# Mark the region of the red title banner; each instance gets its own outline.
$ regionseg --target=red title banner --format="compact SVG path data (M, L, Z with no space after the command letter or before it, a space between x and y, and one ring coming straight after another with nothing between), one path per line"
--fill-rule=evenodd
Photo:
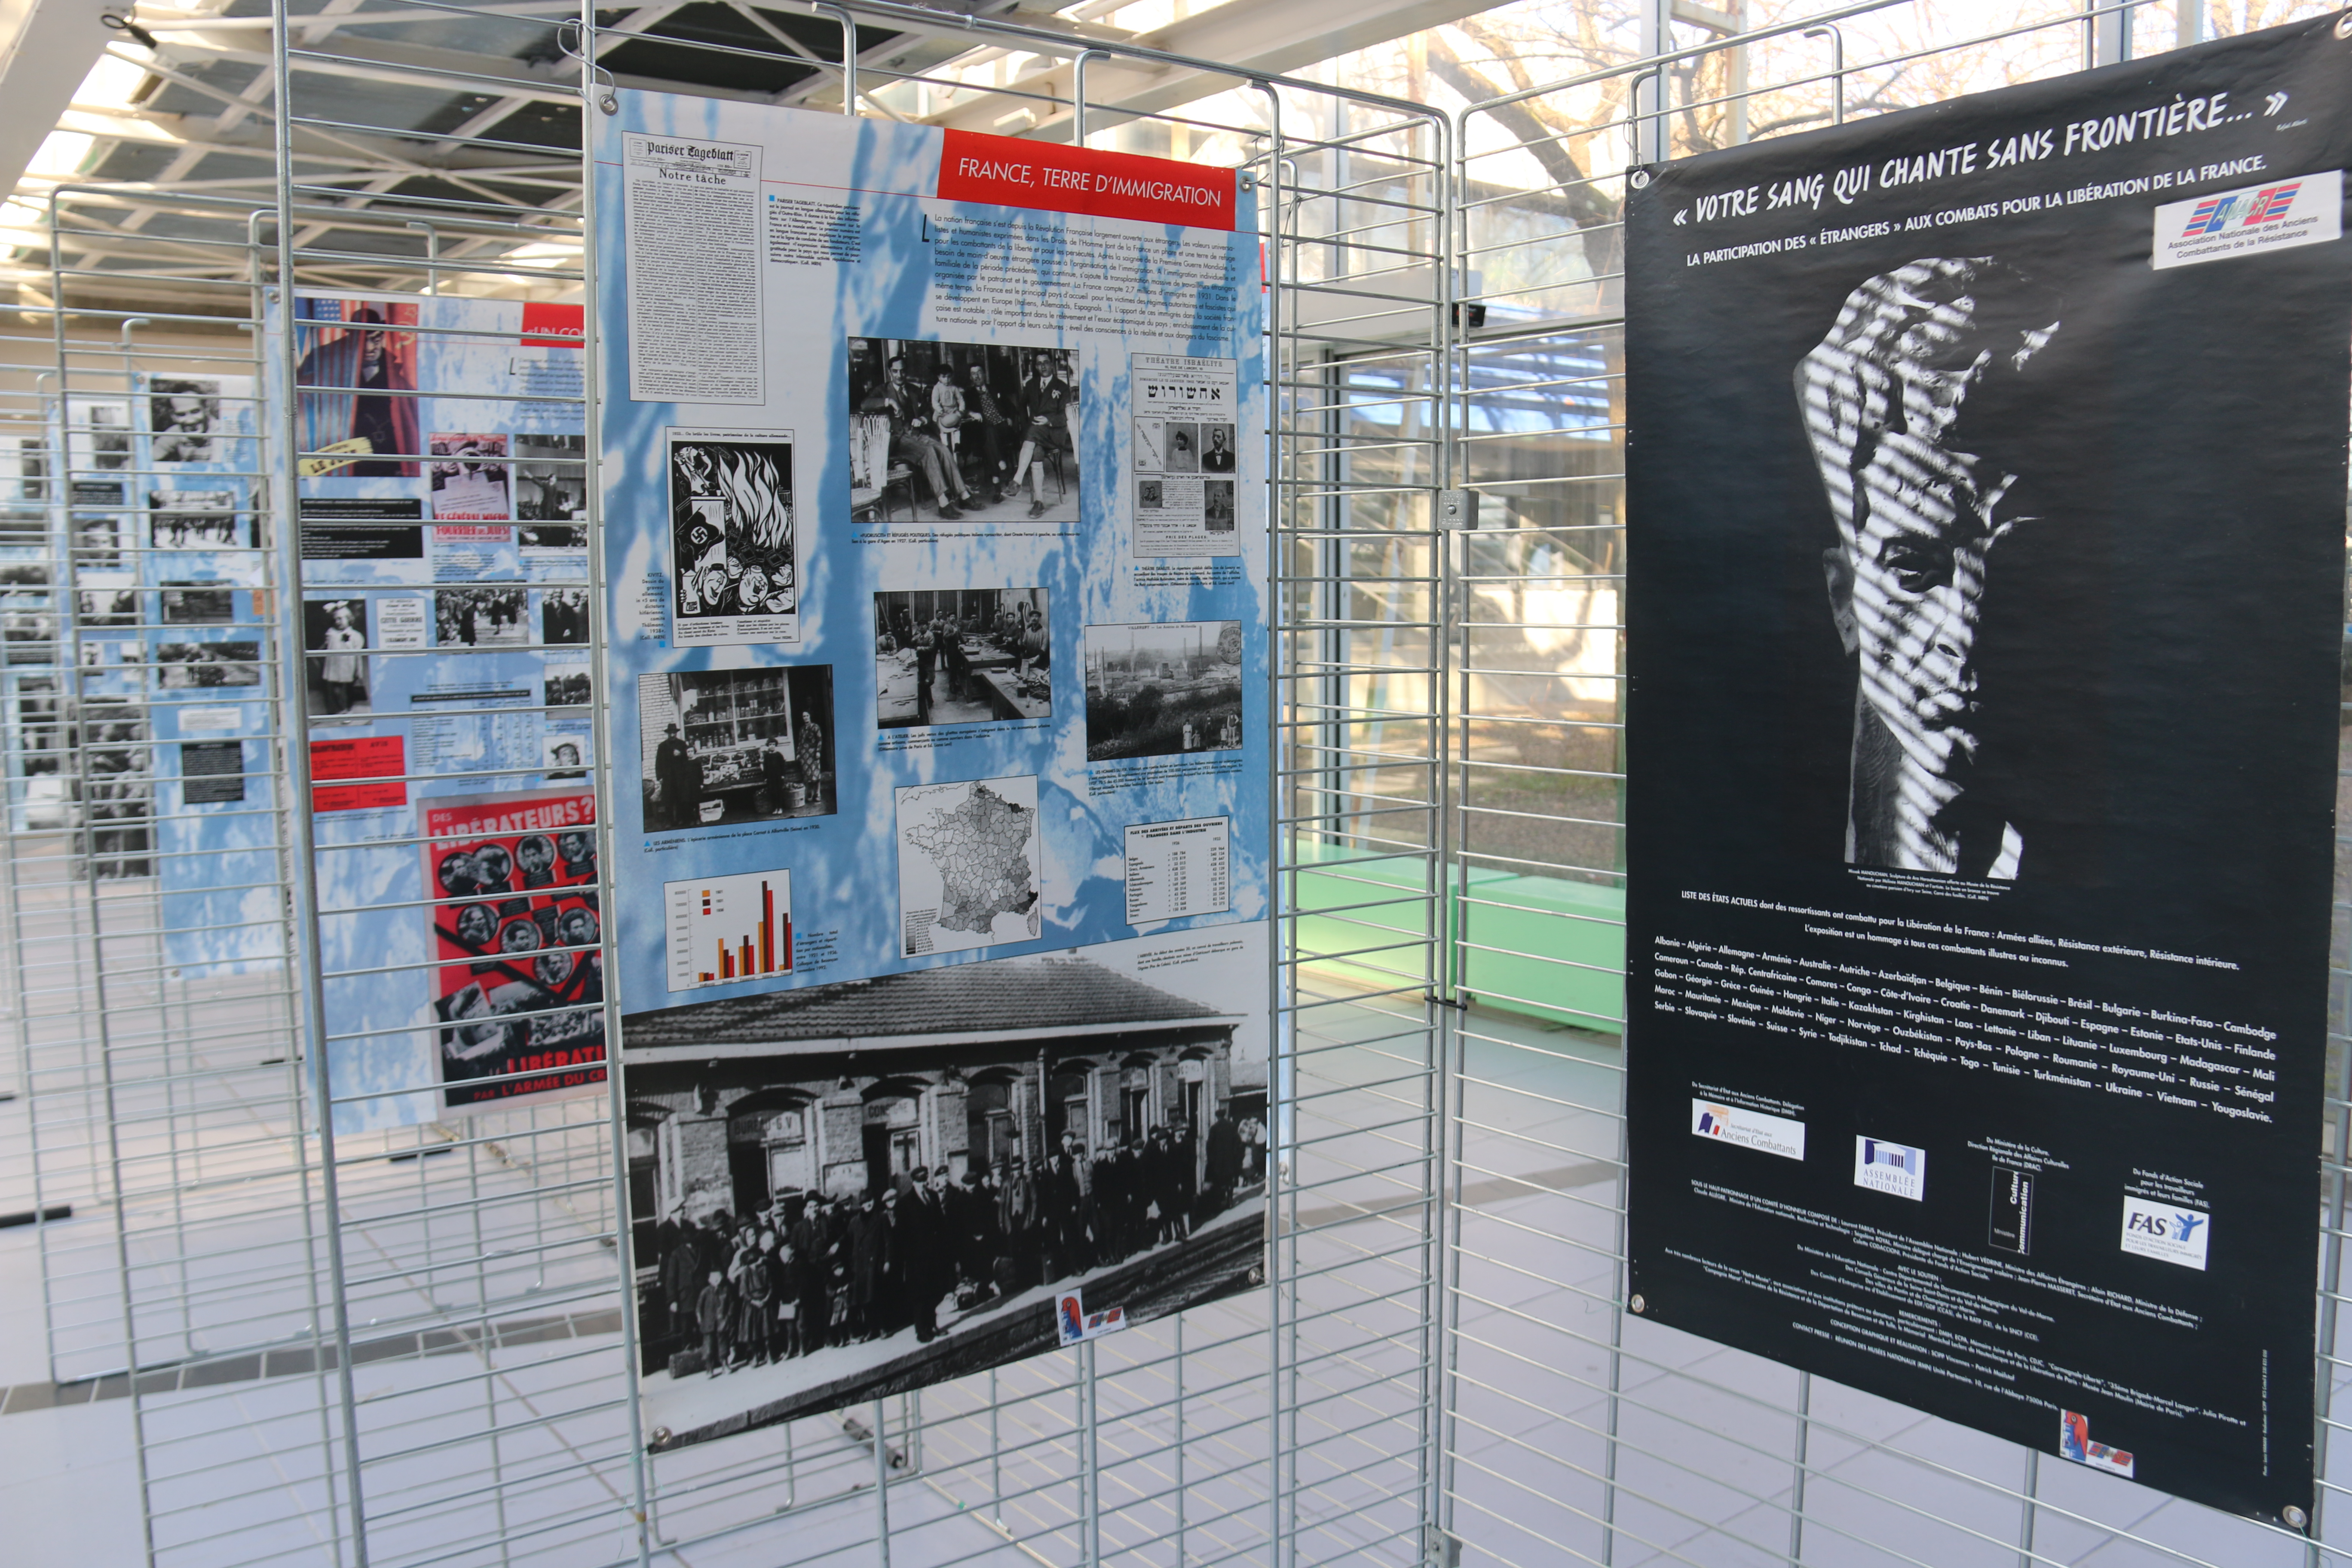
M1229 231L1236 227L1236 171L1133 154L1096 151L949 129L945 135L936 194L941 199L1073 213L1129 220L1182 225Z

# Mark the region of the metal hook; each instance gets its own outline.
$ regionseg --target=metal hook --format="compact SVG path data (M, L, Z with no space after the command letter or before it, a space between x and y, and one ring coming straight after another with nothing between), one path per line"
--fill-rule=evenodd
M605 114L616 114L618 107L614 79L610 71L587 56L577 45L583 27L579 18L568 18L559 23L556 30L558 47L562 53L580 62L583 68L583 97L587 97L588 87L600 80L604 89L596 100L598 108Z
M1089 59L1109 60L1114 58L1108 50L1089 47L1079 51L1075 59L1073 83L1073 143L1082 149L1087 142L1087 69Z
M808 7L812 14L826 16L836 21L842 29L843 113L855 117L859 90L858 77L858 33L855 16L844 7L831 5L811 3ZM965 16L967 27L971 18Z

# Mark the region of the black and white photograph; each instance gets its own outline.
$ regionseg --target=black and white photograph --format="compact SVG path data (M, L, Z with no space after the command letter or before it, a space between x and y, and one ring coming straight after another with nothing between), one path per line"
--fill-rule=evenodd
M877 724L883 729L1049 718L1052 711L1050 605L1044 588L992 588L884 592L875 595Z
M646 831L665 832L831 815L837 810L832 666L807 665L640 676L637 692Z
M370 712L368 603L362 596L306 600L303 606L308 710L313 716Z
M1234 427L1229 423L1204 423L1200 426L1202 445L1199 467L1203 474L1232 474L1235 468Z
M543 740L543 761L549 781L585 778L590 742L584 731L550 732Z
M84 511L78 504L71 514L70 530L72 560L77 567L115 568L123 565L123 552L131 520L118 513Z
M672 427L666 432L669 493L672 647L797 641L801 587L793 439L790 433Z
M556 588L541 591L541 641L547 645L584 644L589 640L589 609L587 590L580 588Z
M234 588L225 584L187 581L166 581L160 591L160 609L162 623L166 626L227 624L234 619Z
M215 461L223 455L216 436L224 429L223 383L217 378L153 378L149 381L147 403L153 458L156 463L205 463Z
M436 645L443 647L466 646L527 645L532 641L534 629L530 623L530 590L518 586L444 587L434 592Z
M543 683L543 705L550 708L567 706L585 706L591 701L592 689L590 672L584 668L560 668L550 669Z
M1250 994L1243 955L1155 967L1129 942L1083 954L990 961L631 1016L624 1023L629 1079L630 1233L643 1342L643 1410L656 1447L676 1447L964 1375L1055 1347L1056 1294L1076 1288L1089 1309L1118 1309L1138 1322L1252 1288L1264 1247L1265 1058L1262 1021L1224 999Z
M1202 481L1202 526L1207 532L1228 534L1234 531L1235 512L1234 480L1208 479Z
M151 727L136 700L116 697L84 698L82 710L86 737L79 790L89 826L89 847L93 872L105 879L140 878L152 875L153 766Z
M511 437L514 463L514 511L519 546L525 549L562 549L584 546L586 506L585 438L583 435L523 433Z
M2312 1363L2316 1182L2308 1129L2325 1118L2343 690L2347 374L2352 374L2352 254L2337 236L2352 132L2333 19L1655 165L1626 204L1626 515L1644 521L1625 563L1623 859L1642 871L1624 884L1628 1279L1652 1323L1735 1347L2095 1469L2101 1454L2145 1486L2294 1526L2312 1505L2313 1384L2263 1370ZM2196 135L2116 135L2161 104L2223 99L2231 110ZM1927 1258L1971 1294L1886 1299L1890 1257ZM1801 189L1824 173L1845 185L1795 216L1739 195ZM2051 162L2032 150L2034 126L2057 127ZM2032 1321L2028 1357L2003 1326Z
M130 405L110 399L77 398L68 399L67 439L69 474L75 478L95 472L128 469L132 466L132 437Z
M258 642L247 640L206 642L163 642L155 645L152 653L157 684L163 690L173 691L259 686L261 680Z
M1242 637L1240 622L1109 623L1085 627L1083 651L1087 760L1097 763L1137 757L1238 750L1242 745Z
M240 516L237 492L229 489L174 490L151 491L148 497L150 542L156 550L215 550L238 548L250 542Z
M1158 477L1139 479L1137 482L1137 504L1139 510L1157 511L1162 507L1164 480Z
M431 512L436 521L508 521L513 517L511 469L508 453L509 436L497 433L434 433L428 442Z
M847 343L852 512L856 521L955 521L1075 522L1079 515L1078 407L1080 379L1076 350L852 337Z
M126 574L101 574L81 573L79 579L84 585L77 591L77 626L83 628L121 628L135 626L140 623L140 592ZM121 581L100 581L104 577L119 577Z

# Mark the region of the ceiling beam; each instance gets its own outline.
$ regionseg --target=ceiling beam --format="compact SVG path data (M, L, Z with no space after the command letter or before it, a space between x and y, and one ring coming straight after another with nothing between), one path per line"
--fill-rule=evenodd
M110 34L99 18L104 6L98 0L0 0L0 190L13 191L76 91L105 49Z
M1230 0L1132 40L1140 47L1223 64L1239 75L1285 73L1454 21L1490 7L1493 0L1285 0L1279 5ZM1235 75L1124 60L1115 57L1095 62L1088 73L1089 130L1101 129L1134 115L1170 110L1238 85ZM971 98L925 118L925 123L990 132L1020 101L975 86ZM1066 104L1074 90L1073 66L1067 60L1012 84L1021 92L1052 96ZM1059 128L1066 139L1070 113L1066 106L1049 115L1040 111L1038 129Z

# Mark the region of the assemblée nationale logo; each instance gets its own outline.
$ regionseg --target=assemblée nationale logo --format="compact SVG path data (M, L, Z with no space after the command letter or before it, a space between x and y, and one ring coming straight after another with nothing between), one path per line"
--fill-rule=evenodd
M1922 1201L1924 1193L1925 1151L1917 1147L1857 1135L1853 1184L1914 1201Z

